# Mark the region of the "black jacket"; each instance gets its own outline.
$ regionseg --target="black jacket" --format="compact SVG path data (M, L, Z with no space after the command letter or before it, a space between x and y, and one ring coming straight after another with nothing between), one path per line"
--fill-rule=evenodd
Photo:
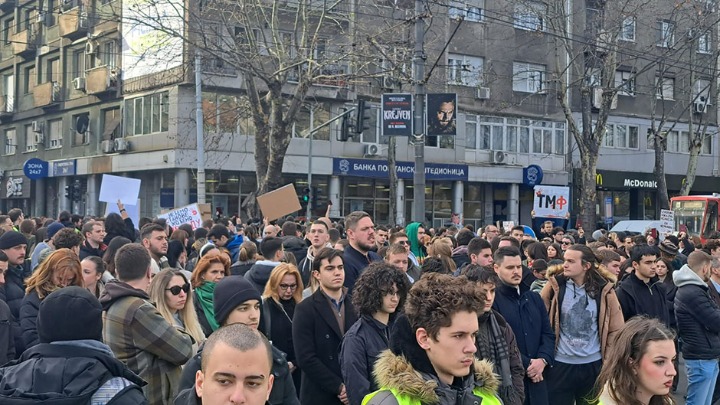
M343 378L350 405L360 405L366 395L379 389L373 377L373 371L375 362L382 351L386 350L389 346L390 328L370 316L363 316L351 326L345 335L341 346L340 361Z
M249 261L237 261L231 265L230 270L231 275L237 275L244 276L252 267L256 262L254 259Z
M708 292L708 285L685 264L681 269L673 273L673 278L677 289L674 305L679 336L682 341L681 349L683 356L686 360L710 360L720 358L720 309L710 296Z
M124 229L112 230L108 231L103 241L104 245L109 245L110 241L117 236L121 236L126 238L133 242L136 240L135 228L133 222L131 218L124 219L125 227Z
M344 250L343 255L343 262L345 273L344 286L348 288L350 294L355 283L355 282L365 268L371 263L377 261L381 261L382 259L376 252L370 251L368 252L367 256L356 250L352 246L348 245Z
M181 391L175 399L173 403L175 405L202 405L202 401L197 395L194 386L192 387ZM267 401L265 405L270 405Z
M670 326L670 315L667 303L667 294L657 277L652 278L648 284L639 279L634 270L622 281L616 289L616 294L621 306L625 321L637 315L645 315L659 320L667 326Z
M269 279L270 275L272 271L279 263L271 261L265 260L260 260L255 263L245 275L244 277L253 284L259 293L263 294L266 284Z
M0 365L4 364L15 359L16 355L15 350L15 343L12 326L14 320L10 310L6 303L0 300Z
M497 289L495 300L493 304L493 309L500 313L513 330L524 368L528 368L531 358L543 358L551 365L554 359L555 347L555 335L551 327L547 310L539 294L529 290L521 283L520 288L520 294L511 286L501 284ZM548 390L545 380L533 384L526 376L525 381L525 396L531 405L548 404Z
M273 345L285 354L288 362L292 362L296 367L292 373L293 382L298 395L301 384L301 373L297 365L292 335L292 320L294 316L294 312L297 305L293 299L287 301L283 301L280 305L274 300L270 298L264 298L261 314L260 328Z
M272 405L300 405L286 359L285 354L273 346L272 348L273 362L271 371L274 376L274 380L273 385L268 403ZM196 372L201 369L201 357L204 346L204 342L199 348L197 354L190 359L184 366L181 377L179 387L180 394L175 398L175 404L191 404L194 402L178 402L183 397L182 401L188 401L192 399L190 396L194 395L194 389ZM192 388L192 395L184 392Z
M343 380L339 359L340 350L344 332L340 328L329 302L322 290L317 291L297 305L293 321L293 339L297 361L302 373L302 378L300 399L303 405L313 405L317 404L330 405L342 405L338 397ZM350 299L346 294L343 316L346 331L356 322L357 318Z
M306 257L308 247L304 239L298 238L300 237L289 235L291 236L283 236L283 247L286 252L290 252L294 255L296 259L296 264Z
M33 403L56 404L68 404L89 403L89 399L105 382L115 377L122 377L126 387L118 390L107 404L120 405L134 405L147 403L141 388L146 383L110 354L94 348L67 344L40 344L24 352L19 359L0 368L0 403L8 405Z
M37 327L37 318L41 301L36 291L32 291L23 299L20 311L20 323L22 330L22 336L25 350L38 344L39 342Z
M9 267L5 274L5 283L4 287L5 293L5 301L10 309L14 319L12 323L15 342L15 351L18 356L23 352L25 347L22 336L22 330L20 326L20 308L25 295L25 285L24 280L28 278L32 273L29 267L29 261L25 261L22 266L14 266Z
M197 318L202 330L205 335L205 337L209 337L213 330L208 321L197 294L197 291L193 291L194 296L193 297L193 303Z
M80 260L82 260L90 256L96 256L102 258L107 247L105 244L101 244L97 249L90 246L86 240L80 247L80 252L79 256Z

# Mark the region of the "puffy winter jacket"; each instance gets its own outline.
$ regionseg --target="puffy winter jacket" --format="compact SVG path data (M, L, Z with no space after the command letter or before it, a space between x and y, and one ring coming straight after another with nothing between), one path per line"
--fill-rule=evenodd
M707 360L720 358L720 309L710 297L707 284L688 266L684 265L681 269L673 273L673 279L677 288L674 305L679 336L682 341L681 349L683 356L686 360Z

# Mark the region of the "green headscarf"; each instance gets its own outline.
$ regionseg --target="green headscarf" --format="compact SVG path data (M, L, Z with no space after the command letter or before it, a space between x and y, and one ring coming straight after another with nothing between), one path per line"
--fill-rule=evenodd
M216 284L215 282L204 281L200 286L195 289L197 295L204 314L207 320L213 331L217 330L220 327L216 319L215 320L213 301L213 294Z
M405 231L408 237L410 244L410 249L411 251L420 262L425 256L418 239L418 228L422 226L422 224L418 222L412 222L406 226Z

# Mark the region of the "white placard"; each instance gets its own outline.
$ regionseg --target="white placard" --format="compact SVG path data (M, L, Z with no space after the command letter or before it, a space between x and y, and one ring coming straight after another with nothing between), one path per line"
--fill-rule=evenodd
M106 202L115 205L119 199L124 205L133 205L137 203L139 196L141 180L139 179L130 178L103 174L99 197L99 201Z
M570 187L538 185L534 187L533 209L536 217L545 218L566 218L569 209L570 191Z
M675 228L674 221L674 211L670 210L661 209L660 222L661 222L659 231L662 235L667 234L674 232Z
M502 224L503 229L505 233L509 233L515 225L515 222L513 221L503 221Z
M194 230L202 226L202 217L197 203L178 208L170 211L164 214L158 216L158 218L164 218L169 226L174 229L183 224L190 224Z

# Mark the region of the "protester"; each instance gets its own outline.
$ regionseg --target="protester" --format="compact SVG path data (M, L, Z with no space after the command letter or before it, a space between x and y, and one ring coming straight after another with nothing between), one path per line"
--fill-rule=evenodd
M389 348L390 328L398 310L402 310L410 283L404 273L384 262L377 262L369 265L357 280L353 291L352 302L360 318L348 330L344 337L339 357L343 379L345 383L349 405L360 405L365 396L379 388L373 378L374 365L380 353Z
M347 237L349 245L344 249L342 260L345 266L344 273L344 286L348 288L348 293L351 294L356 280L367 266L373 262L382 261L382 257L372 250L375 245L375 239L374 224L370 215L363 211L354 211L345 217L345 224L347 228Z
M240 245L240 249L238 255L238 260L231 265L230 270L231 275L237 275L244 276L257 261L258 247L254 241L250 240L246 240Z
M375 377L380 389L366 396L364 403L368 405L417 403L430 404L450 403L496 405L503 403L496 395L498 381L489 362L476 359L474 355L476 351L475 336L478 332L478 312L484 305L483 300L466 278L440 274L427 274L415 283L409 292L404 315L399 316L392 331L389 349L382 353L375 365Z
M88 289L97 298L99 298L104 290L104 282L102 281L102 277L105 271L105 265L101 258L97 256L89 256L81 261L83 284L84 288Z
M168 244L167 235L165 227L159 224L150 223L150 224L144 225L140 231L140 236L142 244L148 251L152 259L151 265L153 275L157 274L159 271L171 267L165 255L167 254Z
M675 403L669 393L676 370L673 363L676 353L673 341L674 333L656 319L637 317L627 321L618 334L613 349L606 358L596 383L596 389L599 393L600 404L605 405L645 404L670 404Z
M148 383L143 390L150 404L170 404L177 393L181 367L192 357L193 343L192 337L165 320L152 303L146 292L151 280L151 258L146 248L139 244L128 244L119 249L115 257L117 280L108 283L100 301L105 312L103 327L103 339L119 360L123 361L128 367Z
M78 286L71 286L50 293L40 305L37 321L39 344L25 351L19 359L0 368L0 403L7 404L33 403L82 404L148 404L140 387L145 385L144 381L113 356L109 347L102 343L102 306L88 290Z
M617 297L622 309L624 319L628 320L636 315L643 315L657 319L665 325L670 327L670 315L665 290L660 287L660 282L656 274L656 261L659 255L657 247L649 245L639 245L632 248L631 257L633 270L616 288Z
M81 265L77 255L69 249L62 248L52 252L49 256L26 281L26 295L22 302L20 310L20 322L25 350L39 343L37 327L37 316L41 302L53 291L72 285L83 287L83 279Z
M14 319L8 305L6 304L4 295L5 275L8 269L8 256L2 251L0 251L0 365L14 359L16 354L15 351L15 340L13 332L14 324Z
M118 206L122 215L115 213L109 213L106 217L104 222L106 234L103 241L104 244L109 245L113 238L120 236L120 237L124 237L132 241L136 241L136 231L132 219L127 214L122 203L118 202Z
M193 338L195 344L199 344L205 340L205 336L198 320L193 301L193 294L190 294L190 283L182 271L171 269L166 269L161 271L154 277L149 285L148 294L159 312L167 322L173 325L179 330L183 330Z
M82 227L81 232L85 239L85 240L80 249L79 259L82 260L90 256L102 257L107 247L104 243L104 239L106 235L104 223L99 221L89 221Z
M328 247L329 239L329 227L325 222L318 220L312 223L307 233L306 237L310 242L310 246L307 250L306 257L301 260L298 265L298 269L302 277L303 285L308 286L311 278L312 270L312 264L314 257L319 251L321 248Z
M283 247L283 242L282 238L274 237L266 237L260 244L260 251L264 258L263 260L258 260L249 270L244 277L250 281L260 293L264 291L267 282L273 269L282 262L285 254Z
M25 296L25 281L32 273L25 260L26 246L27 242L25 238L21 233L13 231L9 231L0 235L0 252L4 253L8 259L8 267L5 273L5 283L4 287L5 297L5 301L11 311L13 318L12 324L13 328L14 343L16 354L22 353L24 349L24 344L19 320L21 304Z
M243 237L231 233L225 225L219 224L214 224L208 233L207 239L215 244L216 246L225 248L229 251L232 263L238 260L239 256L240 247L243 241Z
M411 259L416 266L420 267L425 259L426 255L427 255L425 247L421 241L425 234L425 228L419 222L412 222L405 227L405 234L407 235L410 245Z
M47 238L43 241L38 243L35 247L32 253L31 258L30 268L34 270L38 266L40 259L41 253L45 251L48 248L54 249L53 243L52 241L54 237L60 230L64 229L64 226L58 222L52 222L47 228Z
M198 320L206 337L209 337L211 333L219 327L219 322L215 319L213 297L215 287L217 283L225 277L230 275L229 269L230 265L230 261L228 257L218 251L217 253L207 254L199 260L193 271L191 280L194 296L193 301Z

